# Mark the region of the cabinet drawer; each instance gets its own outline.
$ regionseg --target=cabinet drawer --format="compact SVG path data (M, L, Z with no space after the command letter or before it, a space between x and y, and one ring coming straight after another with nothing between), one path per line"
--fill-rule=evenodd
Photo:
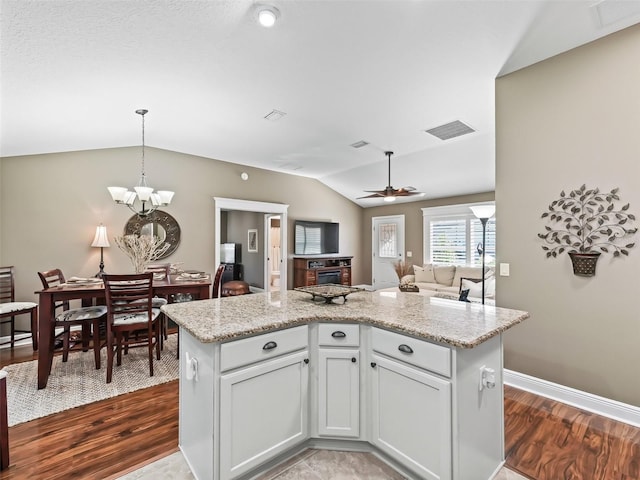
M359 346L359 325L355 324L339 324L321 323L319 326L318 333L319 345L326 346Z
M372 328L372 343L373 349L388 356L436 373L440 374L447 377L451 377L451 353L449 348L377 328Z
M227 343L221 344L221 372L247 365L308 347L308 326L301 326L260 335Z

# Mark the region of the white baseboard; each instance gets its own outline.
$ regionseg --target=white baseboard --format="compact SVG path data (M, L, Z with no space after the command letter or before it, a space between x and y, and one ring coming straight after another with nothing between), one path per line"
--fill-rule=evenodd
M558 384L517 372L504 369L504 383L517 388L539 395L594 413L640 428L640 408L638 407Z

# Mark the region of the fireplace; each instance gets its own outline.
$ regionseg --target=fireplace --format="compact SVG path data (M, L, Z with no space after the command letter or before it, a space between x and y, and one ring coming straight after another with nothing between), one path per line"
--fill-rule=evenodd
M320 286L320 284L341 284L341 270L331 270L327 271L317 272L317 282Z

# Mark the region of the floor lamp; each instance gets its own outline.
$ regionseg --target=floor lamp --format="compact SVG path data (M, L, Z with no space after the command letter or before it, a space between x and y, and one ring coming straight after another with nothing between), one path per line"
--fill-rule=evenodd
M482 223L482 256L482 304L485 304L485 260L486 250L485 246L486 240L486 225L488 221L495 213L495 205L479 205L470 207L473 213Z
M101 278L105 274L104 269L103 252L103 248L110 247L109 241L108 240L106 226L101 224L96 228L96 232L95 237L91 245L93 247L100 247L100 257L99 272L94 277Z

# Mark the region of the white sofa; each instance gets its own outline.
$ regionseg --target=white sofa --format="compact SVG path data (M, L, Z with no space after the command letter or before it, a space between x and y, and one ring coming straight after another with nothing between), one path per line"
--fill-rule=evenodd
M462 289L469 289L469 298L481 298L482 294L482 267L471 267L465 266L424 264L426 265L420 266L413 265L414 274L402 277L400 284L415 284L421 290L433 291L443 296L452 297L458 297ZM495 299L495 279L493 269L486 269L485 284L485 299Z

